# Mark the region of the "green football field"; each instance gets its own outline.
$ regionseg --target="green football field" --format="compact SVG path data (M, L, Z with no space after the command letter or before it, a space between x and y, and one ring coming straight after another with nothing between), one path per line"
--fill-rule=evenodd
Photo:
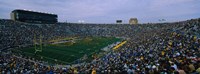
M35 55L35 47L28 47L20 49L22 53L23 53L28 56L35 57L33 58L39 59L44 61L48 61L50 63L57 63L68 64L72 63L76 60L81 58L86 54L88 57L89 59L95 53L101 52L100 48L101 50L104 47L108 46L108 45L121 40L122 39L111 37L89 37L85 38L77 38L72 42L66 42L62 43L54 44L43 45L42 48L42 52L37 52ZM38 49L41 46L37 46ZM58 61L55 61L56 60Z

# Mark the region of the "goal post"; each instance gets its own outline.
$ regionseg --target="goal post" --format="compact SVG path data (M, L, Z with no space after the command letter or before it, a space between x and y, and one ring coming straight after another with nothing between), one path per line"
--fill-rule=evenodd
M34 39L33 42L34 40L35 53L40 52L42 52L43 48L42 47L42 36L40 35L39 39L39 43L37 43L36 35L34 35Z

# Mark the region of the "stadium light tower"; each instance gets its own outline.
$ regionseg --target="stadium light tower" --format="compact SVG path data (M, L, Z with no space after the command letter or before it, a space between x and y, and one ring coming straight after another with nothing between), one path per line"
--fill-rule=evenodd
M82 20L82 24L83 23L86 21Z
M86 21L82 20L78 20L78 23L84 23Z
M158 20L161 24L162 23L167 20L164 19L160 19Z
M81 20L78 20L78 23L81 23Z

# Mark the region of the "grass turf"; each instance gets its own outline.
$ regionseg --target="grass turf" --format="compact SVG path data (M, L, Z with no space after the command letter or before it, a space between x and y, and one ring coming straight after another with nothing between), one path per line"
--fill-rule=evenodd
M24 55L30 56L36 58L43 57L43 60L51 63L55 63L55 58L57 61L58 62L66 64L69 64L82 57L86 54L90 57L95 53L96 53L100 52L102 48L108 46L108 45L121 40L122 39L111 37L86 37L88 38L83 38L75 40L75 42L73 43L68 42L56 44L51 44L43 46L42 52L37 52L36 56L35 54L34 56L35 50L35 48L33 47L29 47L23 48L21 51L26 54Z

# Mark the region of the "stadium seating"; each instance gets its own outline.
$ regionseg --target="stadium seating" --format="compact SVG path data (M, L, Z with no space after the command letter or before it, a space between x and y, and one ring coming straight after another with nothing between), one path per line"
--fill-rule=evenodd
M16 22L11 20L0 19L0 24L0 73L4 74L6 73L23 74L23 73L27 74L32 73L41 74L48 73L52 74L52 73L85 74L94 73L99 74L103 73L104 74L157 74L161 73L163 74L167 73L168 74L174 73L196 74L200 73L200 19L193 19L185 21L178 22L172 23L161 23L141 24L137 25L119 24L90 24L68 23L46 24L33 24L20 22ZM32 46L33 44L34 35L38 36L42 35L44 41L52 40L59 37L82 36L92 36L115 37L122 37L128 39L126 43L121 47L118 48L118 50L109 52L109 53L102 57L94 59L94 60L88 63L81 64L75 65L66 65L59 67L55 65L48 65L46 62L16 53L11 52L10 49L13 48ZM36 38L39 39L39 37Z

